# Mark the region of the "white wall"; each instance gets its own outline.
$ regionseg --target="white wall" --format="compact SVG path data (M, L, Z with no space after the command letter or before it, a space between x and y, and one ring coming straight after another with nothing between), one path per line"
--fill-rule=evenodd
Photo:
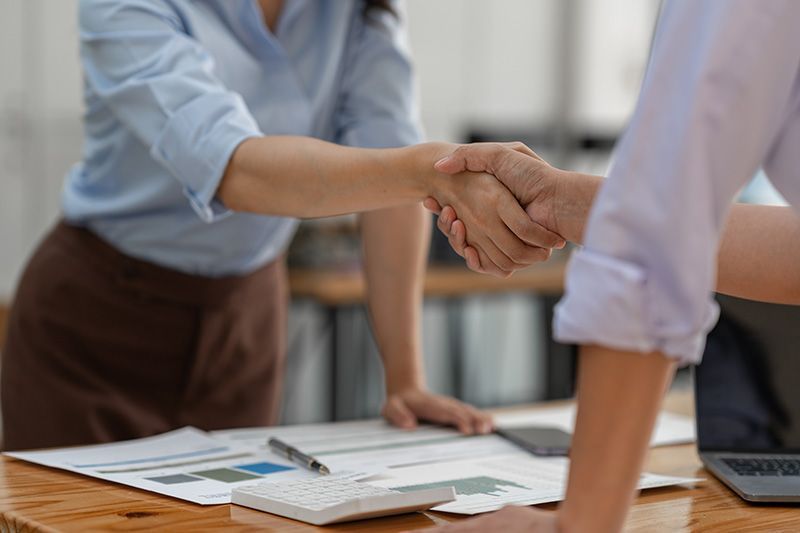
M407 4L411 42L420 80L423 119L430 139L460 141L471 126L514 131L542 128L560 118L560 105L572 127L592 133L615 134L623 128L633 108L645 66L660 0L410 0ZM568 87L561 87L563 78L575 82ZM565 35L571 39L565 47Z
M575 2L574 19L575 52L571 76L574 82L570 88L571 98L574 103L569 109L568 119L573 128L599 134L615 134L623 128L633 110L643 77L649 52L651 37L654 29L660 0L570 0Z
M0 300L10 296L22 264L43 232L58 215L61 182L66 170L80 157L81 135L81 86L77 55L76 0L3 0L3 14L0 18L0 173Z
M434 1L412 0L407 3L410 37L421 88L423 118L429 139L461 141L466 130L473 125L515 127L543 122L551 117L556 90L551 79L558 66L558 52L554 47L557 34L558 0L438 0Z

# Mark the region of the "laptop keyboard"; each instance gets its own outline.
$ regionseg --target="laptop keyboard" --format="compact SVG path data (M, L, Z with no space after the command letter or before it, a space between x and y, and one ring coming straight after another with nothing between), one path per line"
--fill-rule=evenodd
M778 458L774 459L758 458L721 458L722 462L735 471L737 475L752 476L800 476L800 459L788 459Z

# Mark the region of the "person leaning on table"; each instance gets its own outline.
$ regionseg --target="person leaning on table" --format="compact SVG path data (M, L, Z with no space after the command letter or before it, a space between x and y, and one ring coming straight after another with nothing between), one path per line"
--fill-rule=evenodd
M536 220L567 238L585 244L570 263L564 300L556 308L555 331L558 340L582 345L578 383L578 410L566 499L557 512L511 507L479 519L441 528L441 532L500 531L508 532L620 532L632 502L658 409L677 365L699 362L706 336L719 316L711 291L776 303L800 305L800 142L800 2L792 0L674 0L665 3L657 29L652 56L635 114L617 149L608 180L554 169L538 159L498 146L463 147L436 166L443 171L490 170L512 190ZM761 166L793 207L730 205L737 193ZM470 228L455 222L459 210L444 208L439 224L472 267L481 270L482 263L470 241ZM427 205L438 211L440 206L432 200Z
M83 161L67 175L63 200L64 219L42 241L26 268L15 297L2 367L2 410L6 449L82 444L139 437L190 424L206 429L276 424L282 383L287 305L287 284L283 255L298 223L294 217L317 217L360 212L371 315L385 368L387 396L383 414L393 423L410 428L420 419L452 424L467 433L491 430L489 416L453 399L430 394L424 386L419 326L429 219L418 202L432 194L485 221L476 231L494 260L510 268L546 258L560 238L533 223L506 188L489 175L467 173L455 179L432 170L433 162L454 147L441 143L394 149L373 149L417 144L421 139L413 95L412 75L397 7L387 1L260 0L84 0L80 2L81 57L85 78L85 144Z

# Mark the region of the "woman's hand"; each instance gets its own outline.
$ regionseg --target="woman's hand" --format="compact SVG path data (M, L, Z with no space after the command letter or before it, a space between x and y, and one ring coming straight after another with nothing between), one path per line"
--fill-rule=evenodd
M492 432L494 428L491 415L453 398L434 394L421 388L411 388L388 394L381 414L392 424L405 429L414 429L420 421L424 421L455 426L461 432L465 434L486 434Z
M564 171L551 166L518 143L504 144L484 143L461 146L447 157L437 162L436 169L457 176L466 170L487 172L497 177L513 194L531 220L569 241L581 243L584 229L594 199L603 181L602 177ZM485 272L494 266L484 264L483 257L461 218L457 207L441 203L432 197L424 200L424 207L440 216L436 225L448 239L454 250L464 258L471 269L480 272Z
M562 248L565 242L558 233L552 215L552 199L554 195L554 183L549 174L557 171L522 143L485 143L459 147L446 157L436 163L435 168L439 171L452 175L456 179L468 172L485 172L496 177L512 195L516 203L522 205L516 213L528 219L514 220L518 227L535 227L547 231L548 236L555 235L558 239L553 247ZM442 202L440 197L431 197L424 202L425 207L440 215L438 227L448 238L455 251L465 258L470 269L478 272L491 273L497 270L512 271L534 262L518 262L514 265L501 265L494 260L497 256L484 248L484 243L473 237L471 225L464 217L460 208L451 202ZM548 259L549 249L547 254L541 254L539 260ZM442 205L451 207L443 212Z
M433 533L475 533L492 532L515 533L555 533L559 532L557 511L545 511L528 507L508 506L498 511L475 519L471 519L454 522L444 526L423 530Z
M507 277L515 271L550 257L552 248L562 248L565 243L561 237L532 220L509 190L492 175L485 173L463 172L453 176L434 193L433 197L441 205L449 205L453 207L467 230L468 242L477 252L482 271L501 277Z
M458 213L459 218L468 230L469 244L475 248L484 272L506 278L514 271L534 263L548 259L552 248L564 247L564 240L558 235L532 220L506 186L489 173L472 171L466 167L455 173L446 167L441 172L437 169L431 176L430 196L441 205L451 205ZM429 143L412 149L422 151L422 159L432 166L434 162L463 148L437 143Z

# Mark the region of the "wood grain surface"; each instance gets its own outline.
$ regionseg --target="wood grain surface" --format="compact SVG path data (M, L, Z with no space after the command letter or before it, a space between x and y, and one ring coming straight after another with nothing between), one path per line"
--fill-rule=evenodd
M508 278L502 279L487 275L475 273L459 266L433 266L428 268L425 279L424 292L426 297L455 297L481 293L494 293L526 291L549 295L562 293L566 261L562 259L539 264L517 272ZM361 271L339 271L294 269L289 273L292 297L306 297L314 299L325 305L347 305L363 302L365 293L365 281Z
M3 457L0 461L0 532L39 531L198 531L221 530L241 532L264 531L303 533L318 531L371 531L389 533L423 528L461 518L440 513L420 513L319 528L233 505L201 506L118 485L108 483ZM693 445L659 447L650 452L647 470L656 473L707 478L704 482L692 488L675 487L646 491L637 498L626 527L630 532L761 532L800 532L800 507L788 505L751 505L741 500L718 482L702 468ZM691 397L686 393L670 395L666 404L669 410L686 413L691 409Z

